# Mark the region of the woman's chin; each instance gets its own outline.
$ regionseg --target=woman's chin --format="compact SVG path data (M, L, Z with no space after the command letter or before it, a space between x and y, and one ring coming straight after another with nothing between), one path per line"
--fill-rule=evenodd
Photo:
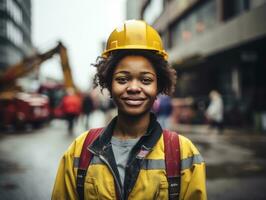
M119 113L124 115L129 116L135 117L142 116L150 112L150 110L147 110L135 108L136 109L130 108L132 109L120 110Z

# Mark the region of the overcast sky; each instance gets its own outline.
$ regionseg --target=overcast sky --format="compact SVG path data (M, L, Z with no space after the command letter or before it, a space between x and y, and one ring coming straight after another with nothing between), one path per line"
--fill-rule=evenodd
M32 34L33 43L41 52L48 50L56 45L58 40L61 40L67 48L74 79L76 85L82 89L87 89L90 85L95 68L89 65L95 62L96 58L101 54L101 42L107 39L108 36L113 29L124 21L125 17L125 0L80 0L76 1L70 0L32 0L32 22L33 36ZM41 64L41 76L47 76L62 79L62 72L60 66L59 58L57 56Z

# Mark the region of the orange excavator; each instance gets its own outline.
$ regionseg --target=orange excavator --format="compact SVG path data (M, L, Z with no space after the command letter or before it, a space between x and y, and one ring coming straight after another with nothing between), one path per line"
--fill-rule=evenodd
M46 95L40 94L48 90L44 90L45 86L42 89L41 93L31 93L23 92L21 88L17 86L16 82L20 78L24 77L34 70L40 67L43 62L51 58L56 54L59 54L61 62L61 65L64 77L64 83L59 86L53 86L48 89L51 90L61 91L67 88L73 88L77 93L78 91L73 81L71 70L68 59L67 50L63 44L60 41L55 47L51 49L44 53L37 53L31 56L12 66L8 67L6 71L0 75L0 128L13 127L23 127L28 124L38 126L53 116L55 112L56 108L51 106L50 99L52 97ZM58 107L56 114L63 116L63 114Z

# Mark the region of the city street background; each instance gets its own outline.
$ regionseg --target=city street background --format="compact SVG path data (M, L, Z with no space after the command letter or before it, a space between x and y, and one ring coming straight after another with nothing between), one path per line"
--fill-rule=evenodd
M143 19L158 31L162 39L165 49L169 56L169 63L177 73L176 90L171 98L159 94L153 108L161 125L184 135L193 141L205 159L207 167L207 187L209 200L256 200L265 199L266 195L266 66L266 0L103 0L91 1L85 0L77 1L55 0L0 0L0 199L7 200L50 199L59 160L72 141L80 134L85 131L84 114L90 114L88 127L93 128L105 126L115 114L109 94L104 90L102 94L99 88L93 89L92 85L95 69L92 65L105 48L107 38L111 31L128 19ZM63 104L65 97L71 96L84 105L77 113L79 118L73 129L69 128L66 119L66 110Z
M193 141L200 151L204 158L207 166L207 187L209 199L222 200L227 199L238 200L261 200L265 199L266 183L266 158L265 154L266 146L266 136L244 130L238 130L226 129L222 135L215 134L206 126L190 126L174 125L175 129ZM31 130L11 133L3 132L0 135L0 199L7 200L18 200L38 199L41 200L50 199L56 173L59 161L63 153L74 139L80 134L85 131L84 125L80 118L72 136L67 133L67 125L65 121L61 120L54 120L48 125L38 130ZM105 119L103 113L98 111L92 115L90 124L97 121L99 126L103 124Z

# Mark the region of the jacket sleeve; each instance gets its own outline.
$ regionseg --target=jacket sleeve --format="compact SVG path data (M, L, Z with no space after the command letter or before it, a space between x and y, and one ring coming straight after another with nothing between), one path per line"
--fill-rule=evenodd
M62 158L60 162L53 190L51 199L54 200L78 199L77 193L76 190L76 181L73 163L74 159L73 150L74 152L75 141L69 148Z
M206 187L206 178L205 163L203 159L198 151L191 141L189 139L185 138L182 142L181 157L181 190L180 199L185 200L206 200L207 198Z

